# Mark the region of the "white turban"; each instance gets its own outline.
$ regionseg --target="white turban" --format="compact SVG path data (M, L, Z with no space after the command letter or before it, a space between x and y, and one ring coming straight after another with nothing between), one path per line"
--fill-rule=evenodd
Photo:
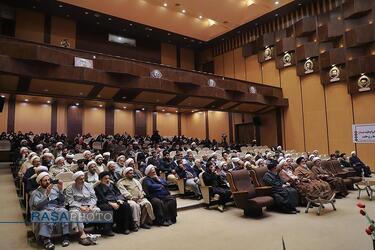
M48 153L44 153L43 156L54 158L54 157L52 153L46 152Z
M72 177L74 181L79 177L82 176L84 176L84 172L82 171L78 171L74 173Z
M49 153L49 149L48 148L44 148L42 151L42 153L43 155L47 153Z
M260 163L264 161L261 157L260 160L259 158L256 162L256 164L258 167Z
M93 164L96 166L97 166L97 163L95 161L91 160L92 161L88 162L87 167L88 167Z
M21 147L20 149L20 153L22 153L22 151L27 150L29 149L26 147Z
M27 156L29 161L31 162L31 158L34 156L37 156L37 153L35 152L30 152L28 156Z
M48 168L45 166L39 166L35 168L35 171L38 172L44 172L42 171L48 172Z
M90 154L92 153L88 150L84 151L83 154L84 156L88 154L92 155Z
M40 157L36 155L34 155L30 160L31 164L34 160L40 160Z
M314 157L312 161L315 163L315 161L320 160L322 159L318 157Z
M104 151L103 156L110 156L110 152L105 152Z
M45 176L49 176L49 173L47 172L41 172L41 174L40 172L36 178L36 182L39 183Z
M351 155L356 154L356 151L352 151L351 154Z
M113 161L109 161L106 166L107 166L107 168L111 165L115 165L117 164Z
M290 158L291 156L291 154L287 153L289 154L285 154L285 158Z
M130 167L126 167L123 171L123 175L126 175L128 171L129 172L131 170L132 170L134 169Z
M310 155L309 158L310 162L311 161L314 159L315 155Z
M280 161L284 160L284 157L279 157L278 160L278 162L282 162Z
M155 169L155 166L150 164L150 165L147 166L145 170L145 174L148 175L152 169Z
M38 144L37 146L36 144L36 148L43 148L43 144Z
M266 154L266 156L267 158L272 157L272 153L270 152Z
M95 156L95 161L96 161L100 158L104 159L102 158L104 157L100 154L99 154Z
M223 166L224 165L228 163L226 161L222 161L219 163L219 167L222 168Z
M284 166L284 165L286 162L285 158L284 160L283 158L279 163L280 166Z
M185 152L187 153L192 152L192 151L193 150L189 149Z
M252 157L251 154L246 154L244 158L247 159Z
M118 161L122 158L125 159L125 156L123 155L121 155L117 157L116 161Z
M74 154L68 154L67 153L66 158L70 158L73 159L74 158Z
M134 164L134 160L132 158L128 158L125 162L125 167L128 167L130 163L132 163L133 162Z
M60 156L55 159L55 163L60 162L58 161L63 161L66 159L64 157Z
M62 142L57 142L56 145L56 147L60 145L64 145L63 144Z
M233 163L236 163L240 161L240 159L241 158L235 157L231 159Z

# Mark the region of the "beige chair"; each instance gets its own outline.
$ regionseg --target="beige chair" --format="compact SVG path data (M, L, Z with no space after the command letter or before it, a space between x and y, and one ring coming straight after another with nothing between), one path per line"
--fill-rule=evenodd
M207 205L208 207L212 205L218 201L220 197L218 194L215 194L212 198L210 195L210 186L206 186L203 179L203 173L205 172L203 172L199 174L200 186L201 191L203 198L203 203Z

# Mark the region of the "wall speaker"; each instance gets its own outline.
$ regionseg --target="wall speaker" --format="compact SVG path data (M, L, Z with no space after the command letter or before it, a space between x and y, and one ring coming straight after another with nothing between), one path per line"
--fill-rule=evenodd
M253 122L254 126L261 126L261 118L258 116L254 116L253 118Z
M0 97L0 112L3 112L3 110L5 99L4 97Z

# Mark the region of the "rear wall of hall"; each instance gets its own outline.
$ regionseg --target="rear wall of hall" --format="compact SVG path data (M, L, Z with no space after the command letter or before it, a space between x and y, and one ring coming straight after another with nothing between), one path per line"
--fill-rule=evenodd
M363 93L357 96L351 96L348 92L346 83L339 83L327 86L321 85L319 73L315 73L301 78L297 76L295 65L281 70L277 70L274 59L262 64L258 62L258 56L254 55L244 58L240 52L243 48L238 48L214 57L215 73L221 75L282 88L284 97L289 100L289 107L283 110L282 119L283 142L286 149L294 149L299 152L306 151L310 152L316 149L325 154L339 150L348 154L353 150L357 150L360 157L375 170L375 144L359 144L355 145L352 141L352 124L375 123L375 109L371 108L375 102L375 92ZM267 126L261 128L261 136L266 139L268 145L276 144L277 138L276 127L271 125L276 121L276 114L269 114L262 119L267 121Z

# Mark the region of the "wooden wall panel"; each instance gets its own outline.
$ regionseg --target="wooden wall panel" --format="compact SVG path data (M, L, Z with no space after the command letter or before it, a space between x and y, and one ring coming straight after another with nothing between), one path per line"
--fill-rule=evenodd
M135 135L141 136L145 136L147 133L147 114L148 113L137 110L139 111L134 111L135 113L134 117L135 121ZM152 125L151 126L152 128Z
M24 9L16 9L16 19L15 34L16 38L43 43L44 41L44 22L45 24L44 15L41 13L32 11Z
M362 124L375 123L375 110L374 106L375 102L375 93L367 92L353 97L353 101L354 123L357 124ZM371 167L372 171L375 171L375 143L371 144L357 144L357 154L365 163Z
M162 43L161 44L161 63L172 67L177 67L177 55L176 46L172 44Z
M160 135L163 136L174 136L178 134L178 119L177 114L170 113L158 112L157 115L157 131L158 129Z
M320 76L317 74L312 74L301 78L303 107L305 135L306 150L310 152L316 149L321 153L328 154L328 147L327 130L326 115L325 104L324 91L323 87L320 82Z
M124 134L126 133L132 136L134 136L135 129L134 126L134 112L132 111L117 109L115 109L114 114L114 133Z
M256 55L252 55L254 56L247 57L245 61L246 67L246 80L252 82L258 83L262 83L262 73L261 66L258 62L258 56Z
M352 141L352 128L353 118L351 101L351 97L348 93L346 84L336 84L332 85L328 85L325 87L326 95L327 117L328 135L329 149L331 154L336 150L343 152L349 153L355 149L355 146Z
M214 139L220 142L222 139L222 134L225 134L229 139L229 129L228 114L227 112L213 111L208 111L208 115L209 133L209 138L210 140Z
M289 105L284 111L284 143L286 149L294 149L300 152L305 151L304 133L303 118L301 93L300 80L296 73L296 67L289 67L280 71L281 85L283 92L284 97L289 100Z
M60 46L60 42L64 39L65 39L69 42L70 46L70 48L75 48L76 46L76 25L75 21L68 19L63 18L54 16L52 16L51 19L51 44L58 46Z
M224 59L223 55L219 55L219 56L214 57L214 73L218 75L224 75L224 65L223 61Z
M145 112L146 114L146 131L147 135L150 135L150 137L153 133L153 123L152 112Z
M83 134L85 134L89 133L93 136L106 133L105 132L105 109L103 108L89 107L84 107L83 110L83 119L82 128Z
M8 114L8 101L7 97L4 101L3 111L0 114L0 133L5 132L7 132L7 128Z
M263 84L278 87L280 87L280 82L279 71L276 67L274 59L270 61L268 61L262 64L262 74Z
M34 133L51 133L51 105L45 104L37 104L22 102L16 102L15 111L15 126L14 131L22 131L23 133L31 131Z
M266 145L270 147L274 145L277 145L277 127L276 114L275 110L261 115L259 115L261 120L260 133L261 143L262 145Z
M195 112L197 113L187 114L182 114L181 119L181 125L182 135L195 138L204 139L206 138L205 123L205 116L204 112Z
M244 80L246 80L246 66L245 59L242 55L242 48L239 48L234 50L234 78Z
M224 76L234 78L234 55L233 51L229 51L223 55L224 59L224 63L223 61L224 67Z
M182 48L181 47L180 54L180 68L188 70L194 70L195 68L195 58L194 51L190 49Z
M57 133L61 134L67 134L67 108L66 104L60 103L58 103L57 110Z

